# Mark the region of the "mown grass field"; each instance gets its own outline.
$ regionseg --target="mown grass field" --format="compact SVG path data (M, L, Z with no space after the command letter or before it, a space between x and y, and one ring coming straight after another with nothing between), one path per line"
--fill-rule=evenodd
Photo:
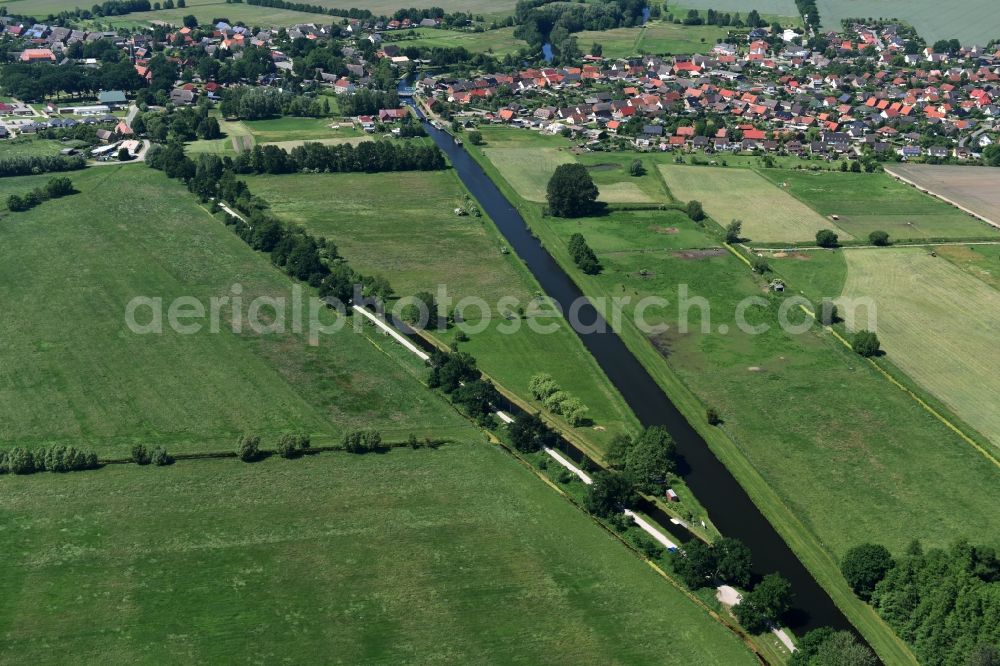
M1000 394L1000 354L996 354L996 334L1000 327L1000 292L940 257L933 257L924 249L899 248L892 250L853 250L844 252L848 269L843 295L848 298L872 297L877 305L877 333L890 359L907 374L995 444L1000 447L1000 410L996 410L996 396Z
M742 236L752 241L765 242L783 241L788 242L813 240L817 231L836 227L829 221L753 170L722 167L691 167L682 165L660 164L659 168L673 196L682 201L697 200L702 203L707 214L724 226L734 219L743 220Z
M586 54L593 43L601 44L603 57L621 58L645 54L683 54L706 53L712 49L718 40L724 40L728 34L728 28L708 25L696 26L685 26L662 21L651 21L644 26L629 28L618 28L602 31L586 31L575 34L581 48Z
M926 543L946 544L957 538L975 538L1000 533L1000 505L992 490L1000 479L996 468L911 398L825 332L813 328L799 335L777 326L782 297L765 295L767 306L747 309L747 323L771 326L761 335L742 333L735 322L736 306L748 296L763 296L763 285L738 258L725 251L597 252L605 271L591 278L576 272L565 248L569 232L581 230L570 223L540 216L542 207L520 200L518 206L541 241L591 297L630 296L634 302L650 294L670 299L668 306L647 311L647 322L672 324L666 334L650 340L626 319L620 334L735 476L817 579L888 663L914 662L906 647L876 615L853 595L839 572L839 559L847 549L876 535L896 553L916 536ZM690 310L688 333L679 331L681 284L690 298L702 296L710 306L707 332L700 331L703 317L697 305ZM719 408L725 424L714 429L703 422L706 404ZM509 197L517 195L481 153L476 156ZM844 269L829 265L817 282L835 286ZM710 248L716 241L708 235L681 241L693 248ZM929 484L949 491L929 501ZM689 221L691 235L702 233ZM802 288L790 281L792 294Z
M798 12L793 0L683 0L683 2L668 2L666 11L672 12L677 16L685 16L688 8L703 9L714 9L725 12L740 12L743 17L750 11L755 9L763 15L772 15L788 17L798 17Z
M5 499L0 522L8 546L0 568L0 659L25 663L60 661L70 654L76 662L155 662L342 661L347 663L486 662L756 664L738 639L525 469L497 449L482 443L415 451L399 449L383 455L324 454L291 461L274 458L251 465L232 460L181 462L169 468L110 467L96 472L1 478Z
M501 55L515 52L521 48L526 47L528 43L513 37L514 27L479 32L448 30L433 28L419 28L402 32L405 37L388 42L403 48L410 46L425 48L439 47L444 48L453 48L462 47L473 53L493 53ZM410 31L414 36L410 37Z
M19 137L0 142L0 158L27 156L47 156L58 155L60 150L68 146L57 141L32 137Z
M997 37L997 24L989 19L997 6L992 0L965 0L959 3L942 3L931 0L818 0L817 7L824 30L842 30L841 21L846 18L866 17L899 19L912 25L929 44L940 39L958 38L963 45L984 44Z
M640 177L629 176L627 167L638 155L606 153L586 153L574 154L570 149L572 144L563 137L542 135L536 132L507 128L482 128L486 143L483 149L521 197L534 202L545 202L547 182L559 165L578 161L587 166L600 193L599 200L608 203L655 203L669 200L651 166L651 162L646 159L647 173Z
M883 173L860 173L816 172L763 169L760 174L825 217L836 215L838 219L833 224L858 239L864 240L872 230L885 230L893 240L918 240L928 238L1000 237L994 229L941 201L903 184Z
M308 346L304 335L290 333L257 335L249 330L249 305L256 296L291 298L292 282L201 208L182 186L141 165L95 168L69 174L80 194L43 203L29 212L6 213L0 220L5 242L0 247L0 278L6 286L0 298L4 316L0 336L0 441L5 446L59 442L90 446L103 455L125 455L133 443L164 444L172 453L230 449L238 433L257 430L270 443L281 432L304 429L318 441L335 440L348 430L375 426L388 439L403 439L410 433L465 438L475 431L393 359L384 355L348 326L339 333L321 337L319 346ZM231 306L220 308L220 333L211 333L207 318L198 334L181 335L170 328L167 309L174 298L190 295L209 308L211 297L232 296L236 283L242 288L244 334L232 333ZM163 299L163 334L134 334L125 323L125 305L138 296ZM49 176L0 179L0 198L44 184ZM141 324L152 320L149 308L140 308L135 319ZM268 322L274 310L265 306L260 319Z
M1000 290L1000 245L942 245L935 248L937 253L968 273L996 289Z
M1000 176L994 169L981 167L904 164L891 166L891 171L915 183L920 187L945 198L970 210L995 223L1000 225Z
M512 296L523 302L532 296L520 281L521 276L514 257L500 254L504 244L485 218L455 215L454 208L466 205L464 190L453 171L366 174L299 174L279 176L253 176L246 179L251 191L267 200L278 217L300 223L315 234L332 240L359 271L386 276L400 297L424 290L435 293L439 284L443 284L456 300L469 296L481 297L494 306L502 296Z

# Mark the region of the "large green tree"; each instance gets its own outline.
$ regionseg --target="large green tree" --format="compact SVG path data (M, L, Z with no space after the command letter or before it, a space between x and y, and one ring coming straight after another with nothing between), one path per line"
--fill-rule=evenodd
M877 585L885 576L894 564L891 554L884 546L870 543L864 543L849 549L842 560L841 567L843 575L854 591L860 598L868 600Z
M586 168L581 164L575 162L559 165L550 179L547 188L547 199L550 214L560 217L581 217L593 212L598 194L598 190Z

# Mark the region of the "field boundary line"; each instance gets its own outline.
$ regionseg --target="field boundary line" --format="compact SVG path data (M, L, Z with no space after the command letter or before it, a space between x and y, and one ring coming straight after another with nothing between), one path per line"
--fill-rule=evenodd
M938 194L923 186L889 169L884 167L884 171L895 178L916 188L922 192L926 193L957 208L978 219L996 228L1000 229L1000 224L953 201L945 196Z
M924 409L971 446L996 467L1000 470L1000 461L942 414L935 409L913 391L904 385L883 368L872 358L866 358L869 364L894 385L907 394ZM822 326L847 348L853 350L852 344L838 332L830 326ZM816 320L816 314L803 305L799 305L803 312Z

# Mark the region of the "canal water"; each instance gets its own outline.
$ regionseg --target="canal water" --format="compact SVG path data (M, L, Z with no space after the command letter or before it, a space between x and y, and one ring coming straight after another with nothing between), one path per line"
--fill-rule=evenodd
M764 517L726 467L717 459L701 436L696 432L610 326L596 327L587 324L601 321L601 315L589 303L579 311L583 331L603 328L604 332L581 332L577 334L644 426L663 425L671 432L682 458L682 476L723 535L740 539L753 551L755 577L778 571L790 581L795 594L794 608L782 619L799 634L822 625L854 631L849 622ZM448 157L463 182L497 226L515 252L525 263L548 296L565 308L583 296L582 292L529 231L523 218L463 147L456 144L451 135L424 122L427 132Z

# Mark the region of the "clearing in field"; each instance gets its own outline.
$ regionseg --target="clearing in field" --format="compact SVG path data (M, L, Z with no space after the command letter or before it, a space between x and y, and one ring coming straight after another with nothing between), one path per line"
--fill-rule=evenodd
M513 36L514 27L479 32L448 30L433 28L419 28L411 31L417 36L413 38L407 37L390 42L402 48L412 46L426 48L438 47L443 48L453 48L462 47L473 53L493 53L501 55L515 52L521 48L526 47L527 43ZM410 31L405 31L408 36Z
M520 196L532 202L541 203L545 201L548 182L558 165L579 161L587 166L599 192L599 201L610 203L649 203L665 202L669 199L647 163L647 173L639 178L627 174L627 166L637 156L608 154L587 154L576 156L569 150L569 143L561 137L543 136L531 131L507 128L483 131L487 143L481 150Z
M335 440L349 429L377 427L386 439L404 439L412 430L418 435L467 436L473 429L444 402L429 392L393 359L380 352L349 326L309 347L304 336L290 333L253 334L247 325L239 335L229 325L232 309L221 308L219 333L212 333L206 318L197 334L181 335L170 328L166 310L176 297L194 297L208 309L212 297L233 296L233 285L240 284L244 323L252 300L258 296L291 298L292 282L203 209L183 186L142 165L98 167L68 174L80 194L46 202L27 212L4 214L0 222L5 239L0 248L0 308L5 314L0 329L0 439L7 446L55 442L89 445L103 455L126 455L133 443L164 444L172 453L230 449L238 433L255 430L269 443L281 432L303 429L319 441ZM163 298L163 334L135 334L125 324L125 306L136 297ZM0 178L0 198L32 190L50 177ZM154 317L148 308L139 308L135 321L146 324ZM260 315L268 321L274 311L266 304Z
M673 196L680 201L695 200L701 201L706 212L723 227L735 218L743 221L742 233L744 237L757 242L789 242L814 240L816 232L822 229L838 229L833 224L753 170L717 167L695 167L661 164L659 168ZM847 235L841 232L842 239Z
M846 18L866 17L899 19L913 26L928 44L940 39L958 38L963 45L985 44L997 37L997 24L995 20L996 0L966 0L943 3L937 0L818 0L817 7L823 28L827 30L842 30L841 21Z
M728 35L728 29L710 25L694 26L678 25L664 21L651 21L642 27L618 28L602 31L586 31L575 34L581 47L586 51L595 42L602 45L603 56L613 58L634 56L641 54L688 54L709 52L718 40L723 39Z
M887 169L892 175L898 175L914 183L921 188L970 210L1000 227L1000 169L968 166L912 165L899 164Z
M877 333L890 359L912 378L995 444L1000 446L1000 411L996 407L996 398L1000 393L1000 356L996 351L996 335L1000 327L1000 293L949 262L922 249L899 248L894 250L854 250L845 252L848 270L843 296L850 298L871 297L877 304Z
M865 239L871 231L880 230L888 232L893 240L918 240L928 238L953 238L998 237L995 230L941 201L903 184L883 173L860 173L818 172L764 169L758 173L828 218L837 217L835 224L858 239Z

